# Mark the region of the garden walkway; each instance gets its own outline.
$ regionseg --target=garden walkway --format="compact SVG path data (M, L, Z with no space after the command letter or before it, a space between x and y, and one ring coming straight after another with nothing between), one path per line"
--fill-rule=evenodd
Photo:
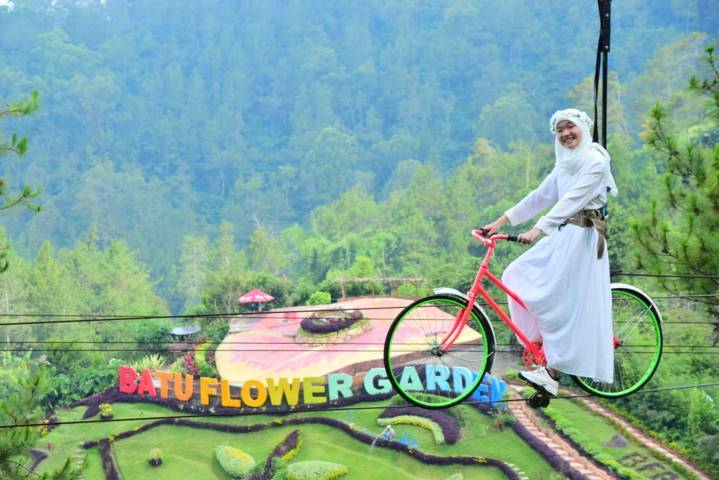
M523 401L506 402L511 412L515 416L516 420L526 427L529 432L543 442L549 448L558 454L569 463L570 468L592 480L602 480L615 478L585 457L570 444L566 441L554 430L545 426L530 407ZM515 399L519 399L523 397L516 391L525 388L512 385L511 388L515 390L510 394L510 398Z

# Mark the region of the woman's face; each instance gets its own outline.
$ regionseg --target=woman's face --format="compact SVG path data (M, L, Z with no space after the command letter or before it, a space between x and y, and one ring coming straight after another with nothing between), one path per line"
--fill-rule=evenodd
M564 148L570 149L574 149L580 144L582 136L581 130L572 122L568 120L561 120L556 127L556 135L559 142Z

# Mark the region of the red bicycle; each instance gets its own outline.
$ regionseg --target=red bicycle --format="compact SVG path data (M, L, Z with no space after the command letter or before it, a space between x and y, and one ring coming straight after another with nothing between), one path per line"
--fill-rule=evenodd
M487 314L477 301L480 295L522 342L525 346L523 357L525 364L546 365L546 359L540 345L531 342L481 285L486 277L521 306L526 309L520 298L488 269L497 242L505 240L517 241L516 236L500 234L485 238L483 230L473 230L471 234L488 248L469 292L465 294L450 288L433 289L433 295L418 300L406 307L393 321L385 338L384 351L384 362L387 375L395 390L410 403L427 408L444 408L457 404L471 395L478 386L485 374L491 371L495 350L495 335ZM606 383L585 377L573 376L578 387L594 395L607 398L623 397L636 391L648 382L658 367L662 351L663 342L660 313L648 295L633 286L620 283L611 283L614 360L614 383ZM533 407L543 407L549 404L549 395L541 388L528 400Z

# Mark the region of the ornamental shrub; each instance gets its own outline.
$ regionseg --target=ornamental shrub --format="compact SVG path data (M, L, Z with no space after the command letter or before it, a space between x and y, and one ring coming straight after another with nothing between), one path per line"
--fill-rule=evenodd
M435 444L442 444L446 443L442 429L437 423L429 419L411 415L402 415L391 418L379 418L377 421L379 425L398 425L400 424L417 426L425 429L431 432L434 438Z
M154 467L159 466L162 462L162 453L161 449L157 448L154 448L149 451L148 455L148 459L147 459L149 464Z
M288 471L287 480L333 480L341 477L348 473L348 468L344 465L329 462L319 461L302 461L288 465Z
M452 444L456 443L459 439L460 431L460 423L456 416L452 415L449 411L432 410L411 406L404 406L402 407L395 407L384 410L379 416L379 418L389 418L401 416L414 416L424 418L432 421L438 425L441 429L445 443Z
M186 353L183 357L183 365L186 373L193 375L197 375L199 370L195 362L195 351L193 350Z
M208 350L211 346L211 344L206 342L198 346L195 351L195 356L194 358L195 364L198 370L198 375L202 376L211 377L217 377L217 372L215 368L208 360Z
M145 356L141 359L133 364L133 367L139 372L146 370L156 371L157 370L162 370L164 367L165 361L163 357L159 354L150 354Z
M256 465L255 461L250 455L239 449L220 444L215 450L215 456L218 461L225 472L232 477L243 480L249 477Z
M272 475L271 480L287 480L288 476L288 468L287 463L280 458L272 458L272 462L271 471Z
M111 417L113 414L113 409L111 404L107 403L103 403L99 405L100 414L105 417Z
M174 363L172 363L168 369L171 373L185 373L185 369L184 360L183 358L177 358Z
M306 303L308 305L323 305L331 303L331 293L324 291L314 291L310 296Z

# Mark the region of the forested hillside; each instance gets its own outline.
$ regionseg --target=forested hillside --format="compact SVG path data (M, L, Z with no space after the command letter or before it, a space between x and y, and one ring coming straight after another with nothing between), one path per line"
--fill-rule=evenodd
M469 208L473 214L500 198L530 185L551 161L549 153L535 148L548 140L546 118L555 109L571 102L589 108L597 26L595 2L576 2L554 9L533 1L369 2L296 1L208 2L192 7L174 1L130 2L14 1L12 8L0 8L0 40L4 49L0 70L0 101L17 101L38 89L43 107L11 128L31 136L31 147L24 161L5 165L8 181L43 187L40 215L17 211L3 221L17 249L30 257L47 239L59 247L70 247L93 227L102 245L121 237L151 269L163 293L175 307L186 302L174 288L181 242L184 235L217 236L221 222L229 222L238 247L264 235L274 239L291 224L311 226L309 212L334 201L353 187L373 201L390 201L394 193L424 177L450 178L467 159L482 157L473 146L480 136L490 140L493 149L525 157L521 182L491 185L497 194ZM702 38L686 36L693 31L715 32L718 15L708 2L666 2L633 1L616 4L611 68L614 72L612 131L626 135L627 145L637 146L642 119L654 102L667 97L683 85L701 53ZM477 178L462 195L474 195L490 183ZM427 209L460 211L451 204L434 205L426 198ZM632 169L627 158L618 157L618 168ZM482 169L482 175L502 176Z

